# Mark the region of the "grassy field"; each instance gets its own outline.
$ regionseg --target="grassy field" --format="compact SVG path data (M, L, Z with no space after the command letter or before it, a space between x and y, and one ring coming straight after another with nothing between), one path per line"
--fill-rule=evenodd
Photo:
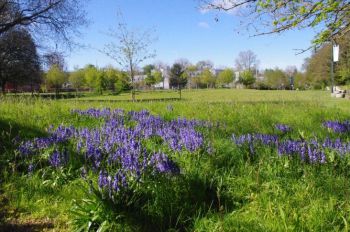
M1 169L0 222L0 231L56 231L89 230L132 231L348 231L350 220L350 158L347 150L341 154L335 149L325 149L326 162L313 162L301 159L296 155L280 155L275 147L258 143L237 144L232 139L232 135L237 136L259 133L278 136L278 144L286 140L315 141L320 144L327 138L333 140L340 139L344 144L349 142L349 132L336 133L322 125L326 120L343 121L350 119L350 101L345 99L333 99L327 91L266 91L225 89L221 90L202 90L184 91L180 101L176 92L158 91L138 94L135 98L143 102L129 103L130 95L106 96L59 100L34 99L26 97L0 97L0 165ZM94 129L102 128L108 119L101 117L90 117L70 112L75 109L86 110L90 108L123 109L127 112L146 109L153 115L159 115L164 124L179 117L207 122L195 128L203 139L203 144L194 150L185 149L173 151L166 141L159 138L142 138L142 146L150 153L162 151L176 164L180 171L175 173L144 172L139 182L128 176L129 185L127 190L111 194L98 187L99 169L90 167L82 152L74 150L78 143L74 137L59 145L54 144L27 157L18 151L21 141L50 136L48 129L52 124L55 129L60 125ZM71 158L63 166L57 167L50 165L54 149L68 149ZM284 134L275 128L276 124L287 124L292 130ZM124 127L133 128L138 122L126 117ZM119 169L103 162L111 173ZM82 167L87 168L87 177L81 178ZM28 165L34 165L34 171L28 171Z

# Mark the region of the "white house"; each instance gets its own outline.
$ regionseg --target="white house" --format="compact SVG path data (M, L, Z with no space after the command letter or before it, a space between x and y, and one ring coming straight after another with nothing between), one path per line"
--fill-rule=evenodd
M158 83L154 85L155 88L162 89L170 89L169 76L168 68L163 69L162 67L159 71L162 73L163 81Z

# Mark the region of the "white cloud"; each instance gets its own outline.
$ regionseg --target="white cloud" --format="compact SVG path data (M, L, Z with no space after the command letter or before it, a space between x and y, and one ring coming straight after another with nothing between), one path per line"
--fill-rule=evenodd
M209 29L210 27L210 25L206 22L199 22L198 25L200 28Z

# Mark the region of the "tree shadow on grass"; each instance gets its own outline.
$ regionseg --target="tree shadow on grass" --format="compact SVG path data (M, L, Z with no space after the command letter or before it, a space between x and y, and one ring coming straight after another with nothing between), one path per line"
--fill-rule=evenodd
M22 138L28 138L26 139L47 135L44 131L37 128L22 125L14 121L0 119L0 232L15 231L42 231L48 228L53 228L53 224L48 222L34 221L30 221L23 223L18 222L14 221L7 221L7 217L12 219L18 217L16 210L11 208L9 204L8 200L5 195L1 190L3 170L5 170L11 155L13 155L13 151L18 147L15 141L17 137Z
M29 222L25 224L12 224L0 225L0 232L15 232L13 231L20 232L36 232L43 231L47 229L53 229L54 227L52 223L46 222L40 223L42 222Z
M11 120L6 120L0 119L0 154L1 154L6 151L12 150L17 147L16 146L14 139L18 137L19 139L24 138L29 138L42 137L48 134L44 131L37 128L31 127L23 125ZM1 156L0 159L1 161Z
M232 205L231 200L219 195L218 192L219 186L215 183L209 183L208 181L196 176L183 176L181 177L176 177L170 181L168 180L161 180L157 185L156 191L143 193L139 196L139 200L128 207L123 209L119 207L115 207L110 204L107 207L117 215L123 215L123 222L136 228L140 231L150 232L157 231L192 231L196 219L204 216L208 213L223 213L227 205Z
M46 220L31 220L24 222L18 221L19 216L19 212L15 209L10 206L9 205L9 201L2 190L0 188L0 232L27 232L42 231L46 229L49 229L54 228L54 225L50 222Z

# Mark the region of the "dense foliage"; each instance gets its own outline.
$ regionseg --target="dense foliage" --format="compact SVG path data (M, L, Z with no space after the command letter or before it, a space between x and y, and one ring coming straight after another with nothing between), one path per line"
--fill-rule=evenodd
M41 70L39 57L36 46L31 35L25 30L20 28L16 28L8 31L5 33L0 34L0 79L0 83L3 94L5 91L5 85L10 83L14 85L30 85L32 86L41 82Z

